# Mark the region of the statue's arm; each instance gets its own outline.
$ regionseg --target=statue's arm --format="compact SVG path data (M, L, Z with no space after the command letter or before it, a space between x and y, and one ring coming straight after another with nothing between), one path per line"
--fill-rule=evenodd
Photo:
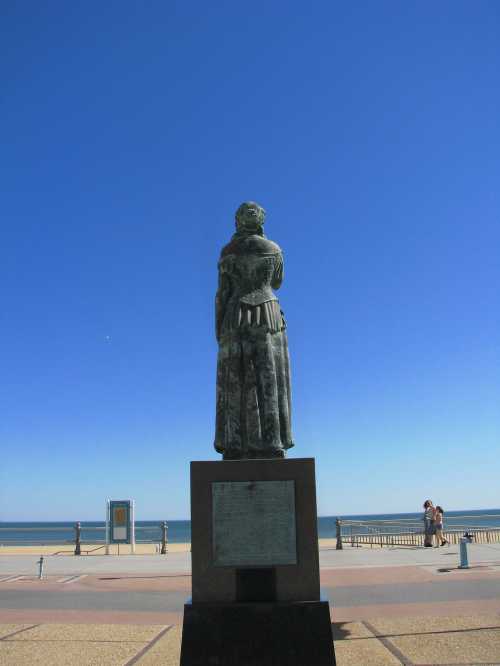
M222 270L221 266L219 266L219 272L218 287L216 295L215 304L216 334L217 341L220 339L221 329L228 300L231 294L231 285L227 273Z
M271 281L271 285L273 289L279 289L282 283L284 275L284 268L283 257L281 253L275 258L274 267L274 271L273 276Z

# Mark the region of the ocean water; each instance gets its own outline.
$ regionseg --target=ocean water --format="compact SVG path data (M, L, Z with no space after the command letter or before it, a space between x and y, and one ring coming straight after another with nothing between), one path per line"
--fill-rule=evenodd
M0 545L36 545L56 543L74 543L74 522L0 522ZM487 509L483 510L445 512L445 529L479 527L500 527L500 509ZM382 520L411 520L421 524L422 512L410 513L337 516L342 519L361 521L367 524L353 529L356 533L367 533L371 522ZM136 521L136 542L161 542L161 520L154 521ZM189 520L172 520L167 522L168 528L168 541L172 543L191 542L191 525ZM105 521L82 521L82 543L104 542L105 538ZM335 523L336 516L323 516L318 518L318 533L320 538L334 537L336 532ZM383 531L391 531L386 526Z

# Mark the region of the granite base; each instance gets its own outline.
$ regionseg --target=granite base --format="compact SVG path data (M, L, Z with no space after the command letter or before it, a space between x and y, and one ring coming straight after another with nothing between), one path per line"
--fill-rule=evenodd
M328 600L305 602L252 603L185 603L180 666L279 666L335 666L335 659Z

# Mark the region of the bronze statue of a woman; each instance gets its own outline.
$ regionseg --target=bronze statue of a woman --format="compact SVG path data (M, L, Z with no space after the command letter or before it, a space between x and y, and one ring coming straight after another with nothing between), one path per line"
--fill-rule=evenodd
M229 243L222 250L218 266L219 280L216 302L216 334L219 345L217 369L217 385L215 449L222 454L224 459L277 458L284 457L286 449L292 447L290 375L288 347L284 317L273 289L279 289L283 279L283 256L279 246L265 237L263 231L265 210L255 202L245 202L236 211L236 232Z

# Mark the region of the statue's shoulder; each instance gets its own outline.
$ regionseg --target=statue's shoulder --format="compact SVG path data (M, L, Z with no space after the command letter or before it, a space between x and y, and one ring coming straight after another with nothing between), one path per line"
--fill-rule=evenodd
M281 254L281 249L278 244L266 238L256 235L250 235L243 237L235 237L221 250L221 259L229 255L243 255L247 254L268 255Z

